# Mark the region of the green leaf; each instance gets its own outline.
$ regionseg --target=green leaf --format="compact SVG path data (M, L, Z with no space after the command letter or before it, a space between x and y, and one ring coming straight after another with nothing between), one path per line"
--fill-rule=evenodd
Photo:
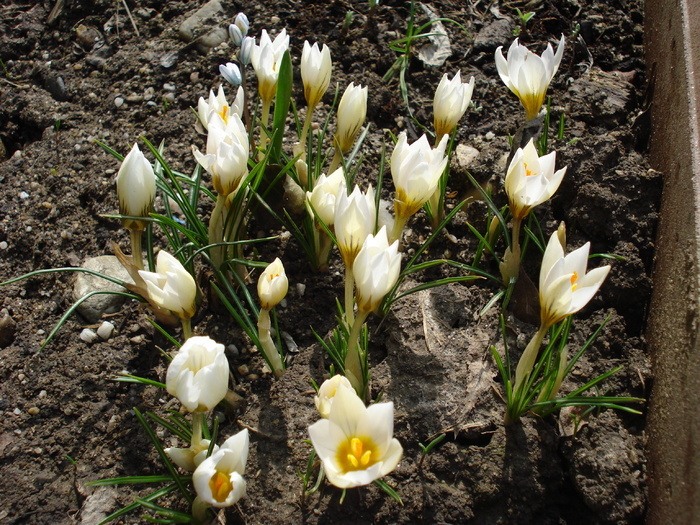
M291 60L289 51L285 51L280 65L274 111L273 122L274 135L271 142L269 158L271 163L279 163L281 153L286 121L288 115L292 89L293 79Z

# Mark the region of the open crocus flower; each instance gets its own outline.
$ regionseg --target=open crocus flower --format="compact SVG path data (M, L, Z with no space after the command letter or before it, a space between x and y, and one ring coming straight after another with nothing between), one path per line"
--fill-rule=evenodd
M264 28L261 34L259 45L255 45L251 51L251 61L256 73L258 80L258 88L261 98L269 103L275 96L280 64L285 51L289 49L289 37L286 33L286 29L282 29L273 42Z
M311 45L305 40L300 65L302 79L304 87L304 93L309 109L313 110L319 102L327 90L331 76L332 66L330 49L324 44L320 50L317 42Z
M166 375L166 390L172 395L178 398L185 408L190 412L212 410L225 396L228 390L229 370L228 362L224 352L224 346L205 336L194 336L187 339L177 352L169 365Z
M168 310L181 319L190 319L194 314L196 307L196 298L197 288L193 277L182 265L177 258L162 250L158 254L156 262L156 273L143 270L139 270L139 275L145 282L150 300L163 309Z
M230 115L235 114L240 116L243 112L244 94L242 87L238 88L236 97L232 105L228 104L223 87L221 84L216 95L213 90L210 90L209 100L205 100L204 97L199 97L197 113L200 120L205 129L208 129L210 121L213 115L218 114L225 123L228 122Z
M319 177L314 186L313 191L306 191L307 202L307 206L310 216L316 215L325 225L329 227L333 226L335 217L336 201L341 192L346 193L346 181L344 171L341 166L327 177L324 173Z
M449 80L448 74L445 73L439 83L435 93L433 106L434 114L434 126L437 137L441 137L446 134L450 135L466 111L470 103L474 87L474 77L472 77L468 83L463 83L460 74L458 70L453 79Z
M502 56L502 45L498 47L495 54L495 60L498 72L503 82L520 100L525 109L527 121L537 117L544 100L547 89L560 64L564 49L565 40L562 34L555 54L550 43L541 57L529 51L526 47L519 44L517 37L513 42L507 53L507 59Z
M248 430L244 429L225 441L220 448L197 467L192 476L192 480L199 502L219 508L228 507L234 504L245 495L246 487L246 482L243 476L247 460L249 444Z
M318 393L314 398L314 403L322 418L328 418L333 401L334 398L339 388L344 387L352 389L352 386L349 380L343 375L338 374L323 382L318 391Z
M136 143L122 161L116 180L120 214L139 217L148 217L156 192L156 176L150 163L139 149ZM142 230L145 226L145 222L134 219L123 219L124 227L129 229Z
M590 242L566 256L558 232L554 232L550 238L543 257L539 281L539 295L541 314L541 323L543 327L548 327L577 312L587 304L596 293L609 272L611 266L603 266L586 273Z
M360 312L368 313L377 308L386 295L396 283L400 272L401 256L398 250L398 240L389 245L385 226L375 236L368 235L355 259L353 268L356 290L356 301Z
M447 165L448 159L445 155L445 151L449 138L446 134L435 149L431 148L426 135L421 136L419 140L410 145L408 145L406 132L402 132L392 154L391 161L391 172L396 192L395 199L395 210L396 216L404 221L413 215L424 205L437 189L439 180Z
M218 194L225 197L229 195L237 188L241 180L248 174L248 163L249 149L248 134L242 121L238 114L233 114L225 122L219 114L214 114L210 117L206 150L206 154L202 154L197 148L193 146L193 153L197 161L206 171L212 175L212 183Z
M343 154L347 154L352 147L358 132L365 120L367 111L367 106L368 88L360 85L355 86L352 81L346 89L339 103L337 115L337 130L335 136L336 143Z
M262 308L269 310L275 306L286 296L288 289L288 281L283 264L278 257L273 262L269 264L260 276L257 287L259 297Z
M393 438L393 403L378 403L367 408L351 387L339 385L327 418L318 421L309 427L309 434L314 447L324 466L324 471L329 481L337 487L343 489L366 485L386 475L394 470L402 457L403 450L397 439Z
M517 150L509 166L505 179L505 190L508 196L510 210L515 219L524 219L530 212L535 207L551 198L558 188L566 171L566 167L555 172L556 151L543 156L539 157L532 138L525 147Z
M334 222L334 228L338 247L347 267L352 267L355 258L367 236L374 232L376 217L376 211L374 191L370 184L366 193L362 193L357 184L349 197L342 186L336 198Z

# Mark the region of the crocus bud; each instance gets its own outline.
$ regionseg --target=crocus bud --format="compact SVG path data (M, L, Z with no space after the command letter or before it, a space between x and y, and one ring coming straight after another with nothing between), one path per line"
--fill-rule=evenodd
M334 227L337 244L344 262L348 267L352 267L355 258L367 236L374 232L376 221L376 208L373 188L370 184L366 193L362 193L357 184L352 193L348 197L345 188L341 188L336 198L334 222Z
M314 403L322 418L328 418L334 397L340 388L345 388L350 389L354 394L354 390L349 380L343 375L338 374L323 382L314 399Z
M338 107L337 118L337 130L335 136L337 145L344 154L348 153L352 147L358 132L365 121L367 109L367 101L368 91L366 86L355 85L352 81L342 96Z
M313 46L309 45L308 41L305 41L302 54L300 67L306 101L310 110L314 109L327 90L330 81L332 68L330 49L324 44L321 50L316 42Z
M245 495L246 487L246 482L243 476L248 456L249 442L248 429L243 430L226 440L218 450L198 466L192 476L192 480L198 499L206 504L219 508L232 506Z
M587 304L599 289L610 270L610 266L603 266L586 273L590 242L565 256L565 247L561 244L559 232L555 231L551 236L544 254L541 267L539 281L539 297L541 313L541 323L543 327L548 327L577 312Z
M146 284L150 299L160 307L170 311L181 319L189 319L194 315L196 307L196 296L197 288L193 277L174 256L162 250L158 254L156 262L156 273L143 270L139 270L139 274Z
M286 296L288 289L288 281L283 264L278 257L273 262L269 264L260 277L257 286L258 294L262 308L269 310L273 308Z
M566 171L566 167L555 172L556 151L539 157L532 138L525 147L516 151L510 164L505 179L505 190L508 196L509 206L513 217L517 219L524 219L529 213L535 207L551 198L558 188Z
M562 34L555 54L550 43L541 57L529 51L526 47L519 44L517 37L513 42L507 53L507 59L502 56L502 45L498 47L495 54L495 60L498 72L503 82L520 100L526 112L526 120L531 120L537 116L544 101L547 89L560 64L563 55L565 40Z
M311 216L315 213L322 222L328 227L334 226L336 201L340 192L347 193L346 186L346 181L344 171L341 167L327 177L324 173L318 178L312 191L306 193L308 211Z
M210 440L203 439L187 448L178 448L174 447L166 448L165 451L173 462L181 468L189 472L193 472L200 463L206 459L208 450L210 445ZM212 453L214 453L220 448L216 445L214 445Z
M474 77L472 77L468 83L462 83L459 70L450 82L447 73L444 74L435 92L433 108L434 112L434 126L437 138L441 138L445 134L451 134L455 127L466 111L470 103L474 87Z
M120 214L139 217L148 217L156 192L156 178L152 166L139 149L136 143L123 160L116 179L117 190ZM145 222L134 219L123 219L123 227L134 230L142 230L145 226Z
M224 351L224 346L205 336L194 336L187 339L177 352L168 367L166 375L166 386L168 393L178 398L184 407L191 412L212 410L218 403L222 401L228 391L229 367Z
M225 80L231 84L235 86L239 86L242 82L242 78L240 70L236 64L229 62L225 65L220 65L219 67L220 73Z
M406 218L412 216L423 206L436 190L441 176L447 165L448 159L445 155L445 151L449 137L444 134L436 149L432 149L425 134L419 140L410 145L407 142L406 132L402 132L392 154L391 161L391 172L396 192L395 199L395 212L398 217Z
M239 12L236 17L234 21L234 25L241 33L244 38L247 34L250 26L248 18L243 12Z
M398 241L389 244L385 226L375 236L369 235L365 240L361 249L354 260L353 271L356 289L356 301L360 312L369 313L378 307L388 292L394 287L400 274L401 256L398 250Z
M376 403L367 408L351 388L339 388L335 396L327 419L321 419L309 427L309 435L317 454L323 463L325 473L329 481L337 487L343 489L366 485L394 470L402 458L403 450L397 439L393 437L394 403Z
M256 42L254 37L245 37L241 43L241 47L238 54L240 63L245 66L249 65L251 62L251 58L252 50L256 47Z

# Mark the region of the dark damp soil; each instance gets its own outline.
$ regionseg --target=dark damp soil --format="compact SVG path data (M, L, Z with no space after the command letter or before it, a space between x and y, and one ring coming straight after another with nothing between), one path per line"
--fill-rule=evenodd
M335 254L328 274L312 273L297 243L286 234L260 248L258 258L268 261L278 255L285 261L291 292L279 314L280 326L299 346L286 375L277 382L263 368L264 361L226 315L205 303L194 319L194 331L237 349L228 355L242 405L236 414L220 412L222 436L251 428L247 498L221 514L222 523L643 523L646 506L645 417L606 410L591 414L574 434L570 414L538 419L529 416L510 429L503 426L502 384L487 347L502 344L497 309L479 314L498 288L487 282L471 281L416 293L397 302L383 322L371 318L372 393L395 402L395 434L405 448L404 460L386 480L404 500L401 507L375 486L349 491L341 504L341 492L324 482L318 491L304 497L300 477L311 452L305 428L317 418L310 380L322 381L329 365L311 330L324 335L334 327L335 298L342 295L342 264ZM117 221L102 216L118 211L114 181L119 164L93 142L98 139L124 154L140 136L165 145L164 155L174 168L188 173L195 167L190 145L204 146L189 108L221 82L217 65L228 60L233 49L225 42L203 53L178 38L178 29L204 2L129 2L138 37L121 2L91 1L54 3L14 1L0 10L0 281L38 269L79 266L85 259L112 253L112 241L128 251L128 236ZM431 128L433 91L444 72L475 76L474 105L460 124L456 139L460 154L472 157L468 171L480 182L489 181L497 203L505 204L502 181L509 140L523 117L518 101L500 82L493 59L496 46L510 46L517 23L515 8L537 12L519 38L538 53L563 34L568 40L563 62L551 86L552 139L558 166L569 166L564 182L552 201L536 210L546 236L565 220L570 247L592 242L591 252L621 255L597 297L576 317L570 345L578 349L607 316L609 323L563 385L565 392L610 369L623 366L603 387L608 394L647 398L652 380L644 337L661 177L649 168L645 154L647 131L641 0L582 3L575 0L502 3L448 0L431 4L438 16L457 20L467 31L446 23L452 53L443 66L430 66L412 57L406 77L411 108L417 120ZM166 370L157 348L170 345L148 322L149 313L133 301L108 318L117 328L109 340L87 344L78 337L83 328L95 326L76 314L41 353L38 347L72 303L73 277L66 273L44 275L3 287L0 319L0 522L22 524L93 523L146 493L144 486L87 488L88 480L159 473L164 469L132 410L164 412L180 406L162 390L111 381L121 371L162 381ZM207 27L226 26L241 9L250 17L252 35L288 28L296 66L304 39L328 44L334 60L333 84L343 89L351 81L369 86L368 132L358 179L376 183L382 141L406 129L411 141L419 136L400 94L397 80L381 80L397 56L387 45L406 33L408 2L383 1L369 19L367 2L265 1L250 4L222 3ZM470 263L476 244L468 223L484 231L485 203L473 202L459 213L430 249L430 255ZM508 317L509 347L521 350L536 327ZM451 176L448 205L453 206L471 190L463 168L456 166ZM422 212L409 225L407 253L419 246L430 231ZM260 222L251 226L250 236L280 233L280 226ZM442 433L448 437L422 461L420 447ZM456 274L443 267L413 278L423 281ZM524 270L536 282L539 262L533 257ZM564 114L565 138L557 140L555 123ZM161 503L187 512L183 500L162 499ZM157 430L166 445L179 444L167 431ZM306 107L299 87L292 96L298 108ZM354 14L347 32L342 27L348 11ZM121 522L143 522L137 512Z

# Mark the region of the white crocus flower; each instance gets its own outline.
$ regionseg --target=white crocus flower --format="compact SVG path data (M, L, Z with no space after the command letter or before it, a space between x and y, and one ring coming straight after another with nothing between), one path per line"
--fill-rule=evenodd
M577 312L587 304L597 292L610 270L610 266L603 266L586 273L590 243L587 243L566 256L557 231L551 235L545 251L540 272L539 285L539 295L541 314L541 325L548 327Z
M340 385L337 390L327 419L321 419L309 427L309 435L317 454L323 463L325 473L329 481L337 487L343 489L366 485L392 472L402 458L403 450L397 439L393 438L393 403L377 403L367 408L352 388Z
M322 174L317 180L312 191L306 193L308 211L311 216L315 215L328 227L333 226L335 217L336 202L341 192L347 194L345 174L343 168L339 168L328 176Z
M232 105L228 104L223 87L221 84L216 95L211 89L209 99L205 101L204 97L199 97L197 113L200 121L206 130L209 126L209 122L213 117L217 113L226 124L232 114L243 115L244 93L243 88L239 86L237 92L235 99Z
M150 163L135 143L131 150L122 161L116 180L117 191L119 202L119 210L122 215L141 217L148 217L156 192L156 176ZM144 226L142 221L130 219L123 219L124 227L129 229L142 230Z
M342 96L338 107L337 116L337 130L335 136L336 143L343 154L347 154L352 147L358 132L365 120L367 111L367 106L368 88L360 85L355 86L353 82L351 82Z
M376 211L374 191L370 184L366 193L362 193L357 184L349 197L345 188L341 188L337 196L335 205L334 228L338 247L347 267L352 267L355 258L367 236L374 232L376 220Z
M532 138L525 147L517 149L509 166L505 179L505 190L508 196L510 210L515 219L525 219L531 210L535 207L551 198L558 188L566 171L566 167L555 172L556 151L539 157Z
M402 218L404 222L421 208L433 194L437 188L441 176L447 165L448 159L445 152L449 140L448 136L444 135L436 148L431 148L426 135L421 136L419 140L410 145L407 142L406 132L402 132L392 154L391 161L391 172L396 192L395 197L395 211L397 218Z
M187 339L177 352L168 367L166 375L166 390L172 395L178 398L184 407L191 412L212 410L219 402L223 400L228 390L229 370L229 365L224 352L224 346L205 336L194 336Z
M563 34L555 54L550 43L541 57L529 51L526 47L519 44L517 37L513 42L507 53L507 59L502 56L502 45L498 47L495 54L495 60L498 72L503 82L520 100L525 109L527 121L537 116L544 101L547 89L560 64L563 54L565 42Z
M193 153L198 163L208 172L212 175L212 184L219 195L226 196L233 192L238 186L240 182L248 173L248 163L249 149L248 134L242 121L238 114L231 115L227 122L222 119L219 114L213 114L209 122L209 128L207 141L206 154L202 154L197 148L193 146Z
M389 291L393 288L399 276L401 264L401 256L398 250L398 240L389 245L385 226L375 236L369 235L365 240L361 249L355 259L353 268L356 290L356 301L360 312L368 313L376 309Z
M210 444L210 440L203 439L191 447L183 448L170 447L165 449L172 462L181 468L189 472L194 471L206 458ZM212 454L218 451L219 447L214 444Z
M327 90L331 76L332 66L330 50L324 43L320 50L317 42L311 45L306 40L304 43L300 65L301 75L304 87L304 93L309 109L313 110L319 102Z
M261 98L269 103L275 96L277 83L281 61L285 51L289 49L289 37L286 33L286 29L282 29L275 39L271 40L266 30L263 28L260 39L260 44L255 46L251 51L251 61L256 73L258 80L258 88Z
M199 465L192 475L192 480L199 502L218 508L228 507L233 505L245 495L246 487L246 482L243 477L248 455L249 441L248 430L244 429L225 441L217 451Z
M286 296L288 289L288 281L282 261L277 257L273 262L269 264L260 276L257 287L258 294L262 308L269 310L275 306Z
M434 112L434 126L437 137L441 137L445 134L451 134L458 122L465 113L470 103L472 97L475 81L473 76L468 83L463 83L460 74L458 70L452 80L449 80L448 74L445 73L439 83L434 96L433 110Z
M254 37L246 37L242 41L240 49L238 54L240 63L244 66L248 66L251 62L251 58L253 50L256 46L256 42Z
M322 418L328 418L333 401L334 398L339 388L344 387L352 389L352 386L349 380L343 375L338 374L323 382L318 391L318 393L314 398L314 403Z
M194 314L196 306L196 299L197 287L193 277L182 265L177 258L162 250L158 254L156 262L156 273L143 270L139 270L139 275L144 281L147 287L147 291L150 299L161 308L168 310L181 319L190 319Z
M235 63L229 62L224 65L220 65L219 68L220 73L225 80L231 84L235 86L240 86L242 82L242 76L239 68Z

